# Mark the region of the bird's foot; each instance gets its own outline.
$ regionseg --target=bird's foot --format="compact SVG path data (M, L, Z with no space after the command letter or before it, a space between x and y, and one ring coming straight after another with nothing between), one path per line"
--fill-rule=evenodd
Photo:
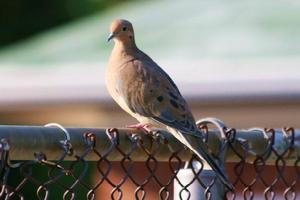
M137 129L143 131L147 134L152 134L152 132L148 125L140 123L136 124L130 125L125 126L128 128L132 128Z

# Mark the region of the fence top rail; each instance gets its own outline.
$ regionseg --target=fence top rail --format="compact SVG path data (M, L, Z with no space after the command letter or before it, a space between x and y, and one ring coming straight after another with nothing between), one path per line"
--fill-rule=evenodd
M106 156L109 161L119 161L124 158L124 154L130 154L130 159L134 161L145 161L149 156L149 154L153 154L158 161L169 161L174 153L182 160L189 160L192 154L182 146L172 135L165 131L160 130L152 135L146 134L138 130L119 128L110 129L100 128L67 128L51 126L46 127L42 126L14 126L2 125L0 128L0 137L1 141L0 150L9 149L9 156L10 160L34 160L36 152L42 152L46 155L48 160L57 160L65 150L64 147L68 144L72 150L74 155L82 155L90 145L91 141L93 144L93 148L102 155ZM258 158L264 159L265 163L273 166L278 157L284 159L286 165L294 165L299 158L300 152L300 131L289 128L280 129L262 129L256 128L245 130L228 129L218 124L214 127L210 127L205 123L205 127L201 127L205 133L205 139L212 154L217 156L226 151L226 162L241 162L241 160L251 163ZM84 158L89 161L94 161L99 160L99 155L95 154L89 154ZM77 156L67 156L63 160L74 160Z

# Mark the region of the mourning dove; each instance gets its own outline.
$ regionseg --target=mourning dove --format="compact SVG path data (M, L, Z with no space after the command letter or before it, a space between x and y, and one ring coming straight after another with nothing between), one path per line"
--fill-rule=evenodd
M106 84L109 92L112 97L119 105L123 109L138 120L141 123L130 127L142 128L147 130L154 127L166 128L170 133L193 152L200 160L205 160L216 173L222 182L231 189L233 188L226 176L208 152L204 143L201 139L201 133L197 128L194 118L185 100L175 84L165 71L161 68L147 55L137 48L135 43L134 32L132 25L129 21L120 19L114 21L111 25L108 41L113 39L115 44L110 57L108 67L106 74Z

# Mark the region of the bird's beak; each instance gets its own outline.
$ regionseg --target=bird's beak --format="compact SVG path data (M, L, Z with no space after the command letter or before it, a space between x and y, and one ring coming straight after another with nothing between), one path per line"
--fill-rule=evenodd
M116 34L112 32L113 33L110 33L107 39L107 43L108 42L115 37Z

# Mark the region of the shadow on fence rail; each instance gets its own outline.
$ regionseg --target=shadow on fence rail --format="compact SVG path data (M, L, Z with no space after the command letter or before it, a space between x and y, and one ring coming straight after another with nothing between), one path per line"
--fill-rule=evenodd
M222 197L212 191L216 184L220 184L217 177L212 178L209 182L205 182L201 177L205 170L205 163L198 160L174 138L166 132L161 130L154 131L152 135L142 133L137 130L112 128L108 129L82 128L65 128L57 124L49 124L44 127L16 126L0 126L0 145L1 157L0 180L1 186L0 195L1 199L142 199L195 199L195 195L190 189L192 184L196 183L204 190L203 199L300 199L300 186L299 182L300 172L299 160L300 146L300 132L290 128L285 128L281 130L256 128L245 130L228 129L220 120L208 118L198 121L199 128L203 133L203 139L207 144L212 154L220 165L226 162L226 170L230 179L235 187L234 191L225 190ZM189 182L183 181L179 176L180 170L185 167L188 162L194 176ZM174 191L173 186L174 182L182 189ZM198 163L197 167L190 163Z

